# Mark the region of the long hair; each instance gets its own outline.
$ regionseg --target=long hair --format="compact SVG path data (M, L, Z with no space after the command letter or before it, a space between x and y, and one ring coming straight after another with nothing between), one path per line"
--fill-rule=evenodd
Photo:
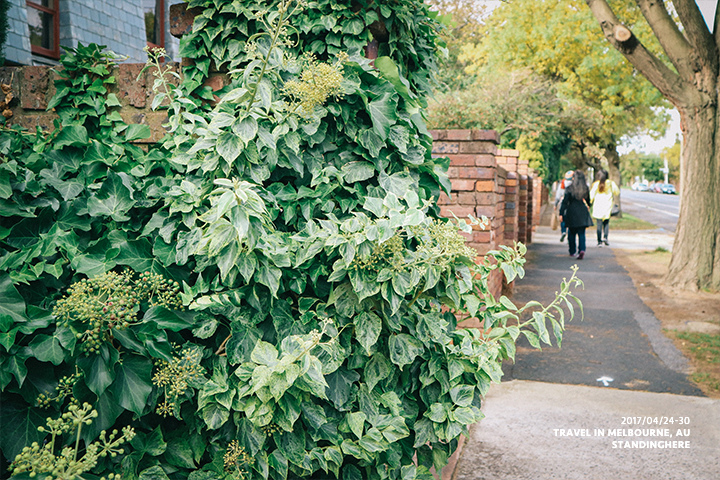
M568 190L575 199L579 201L583 200L588 194L588 189L585 176L583 172L577 169L574 174L573 180L571 184L568 188Z
M608 172L603 169L602 169L598 171L597 180L599 181L598 192L603 193L605 192L606 186L606 181L608 178Z

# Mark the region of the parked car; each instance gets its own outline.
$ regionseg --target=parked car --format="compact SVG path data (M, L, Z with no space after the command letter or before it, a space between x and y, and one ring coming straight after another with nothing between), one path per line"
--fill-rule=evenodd
M648 189L648 184L643 182L635 182L631 185L631 189L635 191L647 191Z
M662 184L661 187L661 193L668 194L675 194L677 193L675 188L673 184Z
M662 193L662 187L664 184L659 182L657 183L655 183L653 187L653 191L656 193Z

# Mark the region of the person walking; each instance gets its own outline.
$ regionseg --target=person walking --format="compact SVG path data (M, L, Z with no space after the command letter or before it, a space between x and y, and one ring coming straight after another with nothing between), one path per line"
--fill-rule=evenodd
M584 258L586 247L586 242L585 229L593 224L588 207L590 200L589 190L586 181L584 173L579 170L575 170L573 177L572 184L567 188L561 204L559 213L568 228L568 238L569 252L570 256L575 256L579 261Z
M559 210L558 209L564 197L566 189L571 185L574 171L568 170L565 174L563 178L558 185L555 197L555 210ZM567 229L565 222L561 221L560 223L561 231L561 235L560 242L563 243L566 237Z
M596 219L597 227L597 237L598 247L608 246L609 221L615 201L619 197L620 193L618 186L613 181L608 178L608 172L602 169L598 171L597 179L593 184L590 190L590 199L592 203L592 217Z

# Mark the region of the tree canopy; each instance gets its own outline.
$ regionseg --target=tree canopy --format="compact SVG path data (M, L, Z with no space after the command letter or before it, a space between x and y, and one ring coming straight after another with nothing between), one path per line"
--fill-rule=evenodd
M666 2L639 0L633 2L608 2L604 0L585 0L606 39L640 74L648 79L666 99L674 105L680 114L683 133L683 144L681 166L681 199L678 225L668 277L673 285L682 288L695 289L702 288L720 290L720 198L717 194L720 183L720 153L717 140L720 129L718 122L718 82L720 75L720 34L718 30L720 11L716 8L715 18L706 21L694 0L673 0L671 10ZM652 29L652 36L643 36L641 24L635 22L632 12L639 12ZM662 46L659 52L651 46L658 44Z

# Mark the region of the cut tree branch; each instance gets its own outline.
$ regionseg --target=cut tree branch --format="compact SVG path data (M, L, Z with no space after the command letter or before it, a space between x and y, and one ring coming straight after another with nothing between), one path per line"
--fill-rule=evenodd
M585 0L594 16L599 23L607 40L667 98L677 107L684 108L693 104L704 103L699 93L691 82L685 82L682 77L674 71L644 47L634 34L625 26L619 20L608 4L606 0ZM618 40L627 36L627 32L631 33L626 41ZM619 34L616 39L616 26ZM687 40L682 40L687 46Z
M692 46L699 55L703 64L711 68L714 76L717 76L718 66L718 50L716 42L709 30L695 0L674 0L673 3L684 28L684 34Z
M688 40L679 29L677 25L668 12L665 6L664 2L655 0L635 0L641 11L669 59L675 67L682 78L687 82L691 82L694 76L693 59L697 55L694 51L693 47Z

